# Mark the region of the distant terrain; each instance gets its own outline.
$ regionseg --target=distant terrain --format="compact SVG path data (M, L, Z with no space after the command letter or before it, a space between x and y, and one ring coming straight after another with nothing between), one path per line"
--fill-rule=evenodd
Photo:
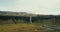
M14 12L4 11L0 11L0 32L59 32L60 30L60 24L59 26L60 22L60 15L43 15L30 13L24 12Z

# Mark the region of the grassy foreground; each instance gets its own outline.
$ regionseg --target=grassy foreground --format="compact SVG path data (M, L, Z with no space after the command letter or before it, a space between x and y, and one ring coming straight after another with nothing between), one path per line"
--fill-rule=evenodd
M37 29L37 26L30 24L8 24L6 25L1 25L0 28L0 32L35 32L35 29Z
M0 25L0 32L59 32L54 30L55 31L50 30L52 31L46 31L42 28L40 24L39 25L37 24L7 24L3 25Z

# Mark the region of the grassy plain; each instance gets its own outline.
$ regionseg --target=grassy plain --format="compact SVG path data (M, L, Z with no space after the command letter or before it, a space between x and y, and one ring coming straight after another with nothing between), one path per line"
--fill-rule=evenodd
M27 24L25 23L21 23L19 24L8 24L0 25L0 32L58 32L60 31L52 30L45 30L43 27L43 25L46 25L42 23L31 23Z

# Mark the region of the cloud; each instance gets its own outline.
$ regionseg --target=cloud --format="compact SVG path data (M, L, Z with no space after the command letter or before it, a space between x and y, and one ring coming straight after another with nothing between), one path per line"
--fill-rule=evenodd
M10 10L15 11L19 11L30 12L40 14L60 14L59 12L60 10L60 0L0 0L1 1L3 2L0 2L0 9L3 10L9 10L12 11ZM2 6L2 4L3 4L3 5Z

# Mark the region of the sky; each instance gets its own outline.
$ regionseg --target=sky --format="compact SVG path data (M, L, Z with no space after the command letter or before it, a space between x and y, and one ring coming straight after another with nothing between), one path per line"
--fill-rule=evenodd
M0 11L7 11L20 12L25 12L37 14L43 14L46 15L44 14L51 15L60 15L60 0L0 0Z

